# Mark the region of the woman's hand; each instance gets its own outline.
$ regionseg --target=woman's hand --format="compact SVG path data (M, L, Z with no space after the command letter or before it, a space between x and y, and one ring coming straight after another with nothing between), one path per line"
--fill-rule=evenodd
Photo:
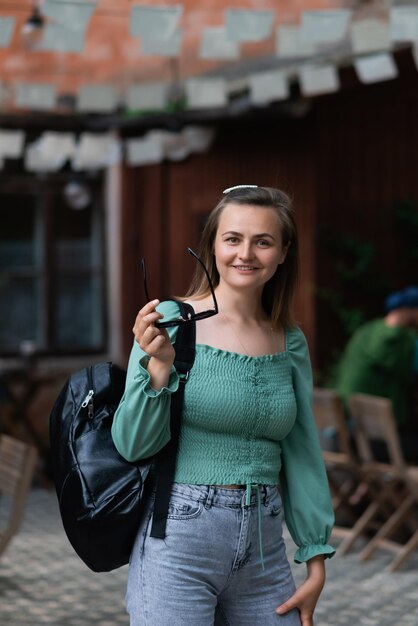
M299 586L293 595L285 602L276 609L277 614L284 614L295 608L299 609L302 626L313 626L313 616L315 608L325 582L325 569L324 558L321 554L307 561L307 577L303 583Z
M151 357L148 366L148 371L151 377L151 385L154 389L158 390L167 385L171 369L175 356L174 348L165 329L156 328L155 323L163 317L156 309L160 300L153 300L145 305L139 312L137 316L132 330L136 340L142 350Z

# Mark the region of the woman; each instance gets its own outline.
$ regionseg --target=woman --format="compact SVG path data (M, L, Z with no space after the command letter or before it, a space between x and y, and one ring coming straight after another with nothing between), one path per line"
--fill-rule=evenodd
M165 541L149 537L151 510L138 535L130 562L127 597L131 625L156 626L268 625L312 626L315 607L325 581L324 559L335 552L327 543L334 520L315 424L311 412L311 370L306 340L292 320L291 301L296 282L298 258L296 225L288 196L274 188L241 185L227 190L208 220L202 236L200 254L214 284L219 313L196 322L196 360L185 389L182 426ZM151 456L168 443L170 396L180 383L173 367L176 328L162 329L155 324L178 317L178 304L152 300L139 311L133 329L135 340L129 364L126 391L113 423L113 438L120 453L130 461ZM294 560L307 563L307 578L296 591L282 537L282 498L286 523L298 547ZM185 300L198 312L210 310L214 303L203 271L199 266Z

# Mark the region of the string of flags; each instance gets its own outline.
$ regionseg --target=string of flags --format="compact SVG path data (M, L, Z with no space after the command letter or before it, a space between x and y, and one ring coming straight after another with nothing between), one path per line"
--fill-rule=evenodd
M225 8L222 25L203 28L198 55L204 59L237 58L242 43L263 41L275 35L277 56L310 54L317 47L347 39L353 43L356 53L358 41L362 52L369 47L370 35L376 45L387 47L393 42L418 41L418 6L405 0L406 4L398 4L388 9L387 18L365 19L358 20L353 9L302 10L299 24L280 24L274 34L274 26L280 11ZM44 0L41 6L42 26L40 39L33 48L38 51L82 52L90 23L99 3L85 0ZM173 57L178 55L185 34L180 22L185 11L182 5L161 6L140 4L132 6L129 15L129 35L138 40L140 50L146 48L148 54ZM0 48L6 48L10 45L16 25L16 18L0 15Z
M224 9L224 24L203 29L198 53L200 58L230 61L240 59L240 46L246 42L257 42L273 38L278 65L274 70L249 73L246 79L251 103L260 106L289 97L289 82L298 79L302 95L309 96L331 93L339 89L338 64L351 59L360 82L371 83L394 79L398 73L392 54L392 48L399 43L413 44L416 59L415 47L418 43L418 5L405 4L391 7L387 12L387 20L381 17L358 19L352 9L333 9L302 12L299 24L281 24L274 30L276 12L268 10ZM120 109L139 111L163 111L170 103L170 85L158 82L140 83L121 89L112 84L90 84L81 87L75 97L75 109L81 113L110 113ZM155 55L173 58L181 54L183 5L167 6L133 5L129 14L129 34L138 39L140 51L144 56ZM41 14L47 18L36 51L82 52L90 23L97 6L95 2L75 0L44 0ZM51 111L56 108L60 95L53 84L30 82L18 82L13 85L0 82L0 107L12 99L18 108L39 111ZM181 85L186 109L197 109L223 107L228 104L230 87L228 80L219 76L195 76L187 79ZM13 36L15 18L1 16L0 12L0 48L9 46ZM335 45L344 44L344 56L339 60L335 55Z
M248 74L240 83L247 89L250 101L255 106L267 105L274 101L286 100L290 95L290 83L298 81L302 95L308 97L320 95L338 91L340 87L338 65L329 61L307 61L281 69L262 70ZM143 113L148 112L163 112L170 105L170 84L161 82L131 84L123 93L112 85L101 84L81 86L76 99L75 110L80 113L109 114L119 109ZM227 107L230 100L233 81L217 76L195 77L185 80L182 86L184 97L184 107L189 110ZM379 51L355 57L351 60L360 82L367 84L395 79L398 75L398 70L391 52ZM17 107L34 111L52 111L56 108L59 97L55 86L51 84L20 82L15 87L15 100ZM10 99L10 88L0 81L0 105ZM418 54L414 50L414 60L418 59Z
M215 138L215 129L191 125L184 127L179 133L162 130L150 130L143 137L121 140L117 133L112 132L100 133L83 132L78 136L71 132L44 131L35 141L27 142L25 132L21 130L0 129L0 169L4 167L5 159L23 159L25 170L35 172L57 172L68 163L74 171L100 170L124 160L128 165L132 166L156 164L164 160L181 161L191 154L202 153L209 148Z

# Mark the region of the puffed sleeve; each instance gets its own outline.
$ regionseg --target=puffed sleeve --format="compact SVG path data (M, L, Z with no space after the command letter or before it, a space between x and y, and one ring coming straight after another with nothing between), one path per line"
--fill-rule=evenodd
M334 516L327 478L317 430L312 411L312 373L307 343L301 329L295 328L288 331L287 342L291 360L292 377L297 407L296 421L291 431L281 442L282 456L281 486L286 524L295 543L298 547L294 559L298 564L320 554L330 558L336 550L327 543L334 523Z
M173 365L169 378L168 385L157 391L152 388L150 382L150 376L147 370L149 358L147 354L143 352L135 340L129 360L124 394L114 416L112 427L112 438L119 453L128 461L136 461L150 457L157 453L170 440L170 416L171 394L177 390L179 383L179 377ZM157 309L168 320L176 318L179 314L179 306L173 301L161 302ZM171 342L174 343L178 326L167 329Z

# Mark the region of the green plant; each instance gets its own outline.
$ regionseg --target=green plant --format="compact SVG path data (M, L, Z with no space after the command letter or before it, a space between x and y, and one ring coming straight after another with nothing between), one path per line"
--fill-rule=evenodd
M375 244L369 241L364 241L357 236L338 233L326 225L322 225L318 231L319 247L325 254L332 264L334 276L332 282L338 288L317 286L315 290L317 297L326 302L339 321L343 334L347 337L351 336L358 327L365 322L368 317L367 309L364 304L358 302L363 297L366 301L371 296L381 299L387 292L386 282L380 277L375 267L376 249Z
M328 263L327 284L317 284L314 289L316 295L336 318L341 332L341 346L330 346L324 368L314 373L321 384L332 379L340 356L345 343L357 329L376 313L381 314L383 301L389 292L410 284L417 284L418 274L418 202L411 200L400 200L393 203L391 228L393 263L396 271L388 278L379 268L377 262L377 247L375 243L360 236L338 232L332 225L322 224L318 230L318 248L323 256L322 261Z

